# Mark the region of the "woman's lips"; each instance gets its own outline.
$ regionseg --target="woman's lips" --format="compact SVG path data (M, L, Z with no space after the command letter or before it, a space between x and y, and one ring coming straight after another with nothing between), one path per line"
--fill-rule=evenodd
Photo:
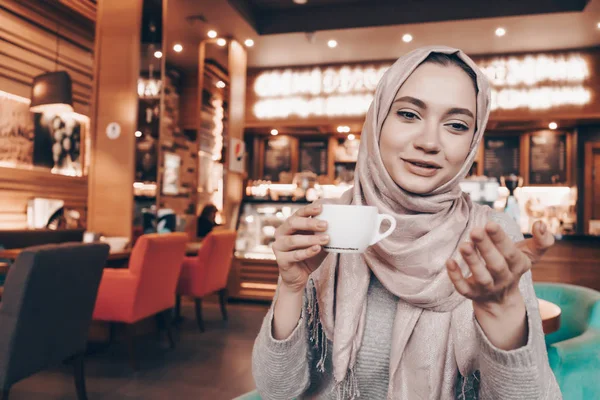
M403 159L405 167L409 172L419 176L426 177L431 177L437 174L441 167L437 164L426 162L421 162L417 160L411 160Z

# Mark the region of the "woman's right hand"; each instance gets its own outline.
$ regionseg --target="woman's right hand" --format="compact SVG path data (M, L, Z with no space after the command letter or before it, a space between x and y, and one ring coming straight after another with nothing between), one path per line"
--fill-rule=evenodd
M277 230L275 236L275 241L272 247L275 254L282 282L288 290L295 292L303 291L309 276L324 260L326 254L321 247L329 242L329 237L323 233L327 230L327 223L316 218L322 211L322 204L312 204L301 208L284 222Z

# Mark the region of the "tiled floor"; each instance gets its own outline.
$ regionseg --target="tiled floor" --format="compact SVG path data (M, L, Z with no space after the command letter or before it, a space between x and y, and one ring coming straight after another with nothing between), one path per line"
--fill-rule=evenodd
M192 304L184 304L182 310L186 319L178 330L177 347L173 350L168 349L166 338L159 343L155 334L140 339L136 347L140 364L139 372L133 372L129 367L126 347L122 342L88 356L86 360L86 380L89 400L188 400L229 400L254 388L251 372L251 354L253 343L267 309L267 305L229 304L229 319L227 323L222 322L218 306L209 304L204 305L205 333L200 333L195 323ZM10 400L77 400L70 367L66 365L36 375L16 384L11 391Z

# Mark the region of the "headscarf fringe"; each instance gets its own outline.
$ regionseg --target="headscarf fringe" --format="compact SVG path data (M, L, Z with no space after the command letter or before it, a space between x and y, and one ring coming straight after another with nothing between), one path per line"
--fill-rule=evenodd
M307 299L308 303L307 308L308 315L309 337L310 342L313 344L314 348L318 349L320 356L316 366L317 370L323 374L325 371L325 364L328 348L328 341L320 321L319 314L318 303L316 293L316 289L312 283L307 291Z
M353 365L347 372L343 381L337 383L335 388L336 392L336 400L354 400L360 397L360 392L358 386L357 378L355 373L355 369L356 365Z
M311 284L307 293L307 318L309 329L309 339L320 355L319 360L316 365L316 369L321 373L325 373L325 366L328 350L328 340L319 318L319 310L315 287ZM354 365L347 372L343 381L336 383L335 388L337 400L354 400L360 397L360 393Z

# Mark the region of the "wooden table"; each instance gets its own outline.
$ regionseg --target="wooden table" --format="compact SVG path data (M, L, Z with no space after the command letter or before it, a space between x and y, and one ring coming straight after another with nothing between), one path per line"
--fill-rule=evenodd
M552 333L556 331L560 328L560 320L561 310L559 306L546 300L538 299L539 305L540 314L542 319L543 330L545 334Z
M113 265L119 265L120 267L127 266L131 253L131 249L108 253L110 254L107 259L107 267L113 267ZM16 260L18 256L24 249L19 248L17 249L6 249L0 250L0 260L8 260L9 264L0 261L0 274L4 268L7 268L10 264ZM189 242L186 247L186 256L196 256L202 244L201 242Z
M5 249L0 251L0 259L5 259L14 262L23 250L24 249ZM108 260L111 261L118 261L128 259L131 253L131 250L124 250L122 251L109 253Z
M130 250L122 250L124 251L113 252L109 253L106 264L106 268L126 268L128 265L131 252ZM6 249L4 250L0 250L0 259L9 260L9 262L7 263L0 262L0 271L2 271L2 264L7 264L9 268L11 264L16 260L23 249Z

